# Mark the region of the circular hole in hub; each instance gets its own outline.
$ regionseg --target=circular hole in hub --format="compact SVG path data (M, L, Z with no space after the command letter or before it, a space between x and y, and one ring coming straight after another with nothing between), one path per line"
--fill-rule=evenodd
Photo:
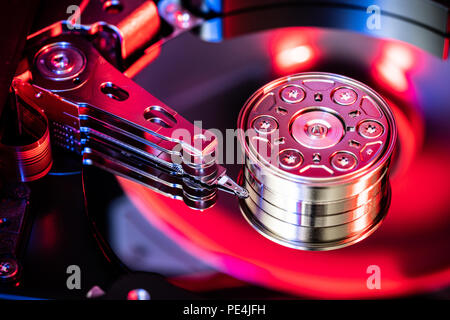
M345 133L345 130L341 119L335 114L325 110L319 109L310 109L303 112L294 118L291 125L291 134L295 140L305 147L313 149L325 149L336 145L342 138Z

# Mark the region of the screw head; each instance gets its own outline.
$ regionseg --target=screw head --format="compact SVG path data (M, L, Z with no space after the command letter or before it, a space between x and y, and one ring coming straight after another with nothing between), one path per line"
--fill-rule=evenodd
M337 103L341 105L350 105L356 102L357 98L357 94L353 89L347 88L339 88L334 92L333 96L333 100Z
M50 63L54 70L64 71L68 68L69 64L69 59L65 52L61 51L56 53L51 56L50 57Z
M66 42L58 42L46 46L41 49L36 56L35 61L36 66L41 75L46 78L58 81L66 80L74 78L80 74L85 69L86 63L86 58L83 52Z
M274 132L278 127L278 123L275 119L275 118L263 115L256 118L253 122L253 127L258 133L263 134L269 134Z
M283 101L287 102L288 103L297 103L301 101L305 98L305 93L303 89L301 87L293 85L288 85L281 90L280 95Z
M298 151L294 149L288 149L281 151L278 156L279 162L281 166L287 169L291 169L295 168L299 166L303 163L303 158L302 154Z
M370 139L373 139L378 137L381 136L384 131L384 129L383 125L376 121L370 120L366 120L359 124L358 128L358 132L362 137Z
M0 262L0 279L6 280L12 278L17 274L18 270L18 266L17 262L13 259L7 258L3 258Z
M357 163L357 157L352 154L348 152L336 152L331 158L331 164L336 170L341 171L347 171L352 169L356 167Z

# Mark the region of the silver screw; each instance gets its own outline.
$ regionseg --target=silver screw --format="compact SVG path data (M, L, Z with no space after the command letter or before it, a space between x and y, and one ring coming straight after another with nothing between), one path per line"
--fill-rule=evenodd
M332 166L337 170L342 171L347 171L352 169L357 165L357 161L356 157L352 154L347 152L339 152L332 156L331 161Z
M64 71L69 65L69 59L65 53L66 52L61 51L51 56L50 61L51 65L56 69Z
M286 102L291 103L297 103L303 100L305 96L305 93L302 88L293 85L289 85L282 89L280 95L282 99Z
M274 118L267 116L258 116L253 122L253 127L258 133L265 134L269 134L273 132L278 128L278 124L276 120Z
M347 88L339 88L334 92L333 96L333 100L337 103L341 105L350 105L356 102L357 98L357 94L353 89Z
M43 47L38 54L36 60L36 66L39 72L46 78L54 80L67 80L75 77L83 71L86 65L86 58L83 52L66 42L57 42Z
M281 151L278 157L281 166L287 169L292 169L299 166L303 162L303 158L300 152L296 150L291 149L288 149Z
M358 126L358 130L359 134L365 138L372 139L376 138L382 135L384 128L381 124L375 121L371 120L367 120L363 122Z

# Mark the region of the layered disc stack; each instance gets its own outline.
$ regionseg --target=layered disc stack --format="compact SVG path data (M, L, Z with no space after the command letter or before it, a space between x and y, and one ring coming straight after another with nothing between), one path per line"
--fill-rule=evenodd
M263 235L285 246L308 250L328 250L350 245L368 236L379 225L386 213L390 202L389 185L389 169L396 139L396 129L393 115L388 105L375 91L358 81L339 75L324 73L302 73L278 79L266 85L253 94L242 109L238 119L239 139L245 155L245 163L242 183L249 192L249 197L241 201L241 210L251 225Z

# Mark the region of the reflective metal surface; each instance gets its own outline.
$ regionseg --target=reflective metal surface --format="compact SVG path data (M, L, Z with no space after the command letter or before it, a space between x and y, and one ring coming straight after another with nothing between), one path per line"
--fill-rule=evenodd
M397 130L392 112L384 100L370 88L352 79L339 75L324 73L300 73L275 80L256 91L244 106L239 116L240 142L245 151L245 162L243 184L253 195L241 201L241 208L245 217L259 232L273 240L290 247L312 250L328 250L342 247L363 239L375 229L389 206L388 183L378 183L388 179L389 167L396 142ZM255 126L256 121L257 125L256 135L248 135L248 129ZM369 192L378 186L375 192Z
M337 298L366 298L402 296L444 287L449 284L450 256L441 254L449 250L450 204L445 185L450 178L448 146L450 109L445 101L450 101L450 91L446 90L450 68L449 63L404 43L367 37L356 33L324 29L299 27L276 29L248 34L214 43L202 41L195 33L184 33L162 45L150 48L145 58L134 78L136 82L151 92L158 92L158 97L192 121L201 119L204 128L217 128L223 132L230 128L235 129L239 112L249 97L262 86L280 77L306 71L332 72L356 79L376 90L387 101L394 113L398 129L398 148L393 158L390 178L392 194L389 211L380 228L365 240L348 247L326 252L295 250L268 240L243 220L238 200L223 193L208 215L196 216L182 205L159 196L135 184L119 179L120 183L143 217L160 229L188 252L217 269L233 276L276 289L308 297ZM367 275L366 270L369 265L379 265L383 273L383 290L369 290L366 285ZM381 179L369 182L373 187L352 200L356 209L369 197L375 197L387 182L386 175L380 174ZM345 223L361 216L362 212L349 210L348 214L316 219L317 225ZM242 164L226 165L230 175L237 176L242 169ZM342 204L337 203L326 210L331 213L341 212ZM123 262L136 268L135 260L123 256ZM283 199L274 196L270 199L273 204L284 205ZM297 218L274 210L278 217L287 216ZM223 156L239 158L236 153ZM250 190L250 198L258 194ZM359 141L350 141L356 148ZM293 204L290 212L298 209ZM111 216L110 225L116 225ZM322 210L317 205L313 210Z
M247 192L226 175L226 169L217 163L215 156L218 142L216 137L210 132L192 124L175 111L136 84L104 59L88 40L77 34L62 33L54 37L47 29L29 39L29 50L32 78L24 80L18 79L16 88L19 96L29 105L42 108L51 123L54 144L82 154L84 164L93 165L144 184L149 188L172 198L182 200L190 207L202 210L212 207L216 202L218 188L242 197L247 196Z
M38 70L43 76L56 81L61 81L74 78L80 74L84 69L86 65L86 59L83 53L69 44L68 42L60 42L58 43L54 43L43 48L37 54L35 63Z

